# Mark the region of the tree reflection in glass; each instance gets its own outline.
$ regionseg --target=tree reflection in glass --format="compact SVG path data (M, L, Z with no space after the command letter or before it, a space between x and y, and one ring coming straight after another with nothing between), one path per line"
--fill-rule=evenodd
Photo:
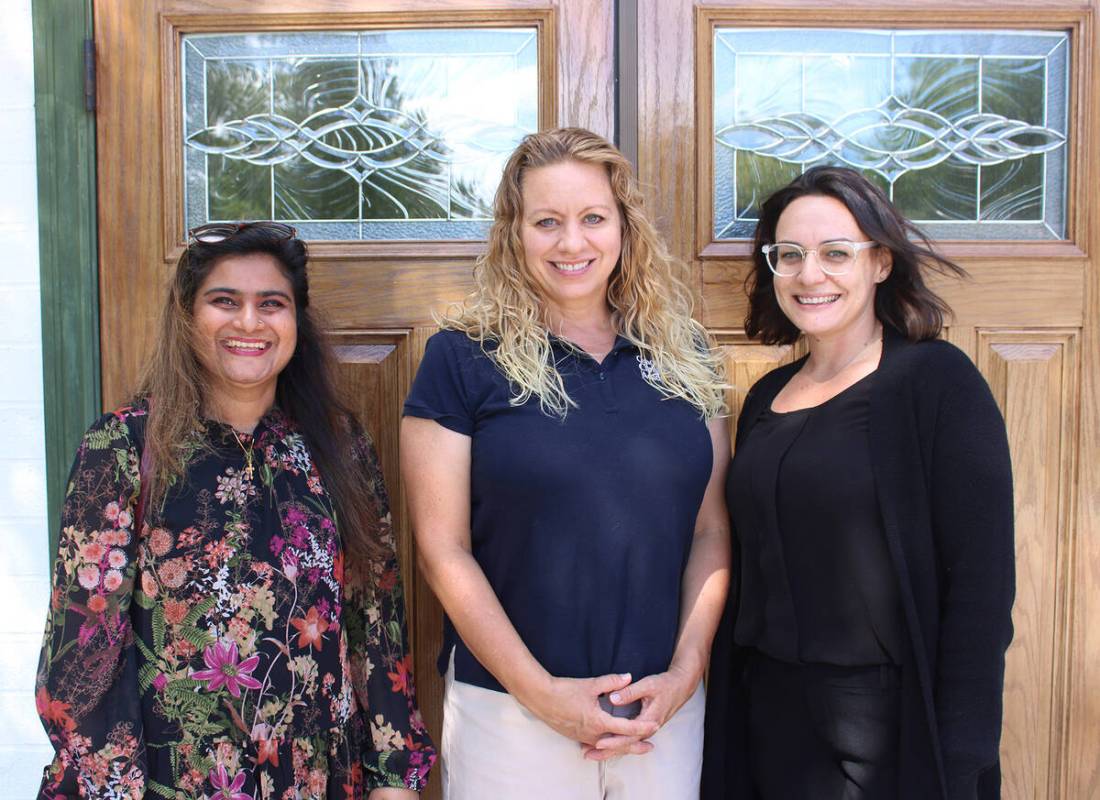
M813 164L839 164L855 167L884 187L902 211L935 234L966 238L1062 238L1065 230L1064 197L1066 178L1068 36L1059 32L728 29L716 30L714 54L714 231L717 239L751 236L758 201Z
M185 138L188 225L209 219L272 218L295 223L307 238L475 238L483 234L491 215L491 201L504 159L522 135L537 127L536 39L532 30L481 31L408 31L359 34L357 52L348 52L349 34L227 35L190 37L184 58ZM484 100L483 89L495 102L466 102L455 109L455 99ZM264 58L242 58L241 53L264 54ZM322 55L326 43L332 45L333 55ZM201 94L188 84L202 84Z

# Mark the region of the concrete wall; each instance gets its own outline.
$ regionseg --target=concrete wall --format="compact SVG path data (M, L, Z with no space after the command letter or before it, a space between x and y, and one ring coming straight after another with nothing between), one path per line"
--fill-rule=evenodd
M0 798L24 800L35 796L43 767L53 753L35 713L33 684L48 598L48 525L46 513L38 247L31 0L6 0L0 34L0 192L0 494Z

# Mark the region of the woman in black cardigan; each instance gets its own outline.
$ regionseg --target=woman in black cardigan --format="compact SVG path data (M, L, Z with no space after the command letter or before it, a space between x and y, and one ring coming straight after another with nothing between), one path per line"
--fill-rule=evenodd
M810 355L766 375L750 390L741 414L726 494L734 524L738 578L713 649L708 689L703 800L746 797L823 800L857 798L994 798L1000 795L999 746L1005 652L1012 636L1011 609L1014 593L1013 509L1010 464L1003 419L983 378L962 351L938 339L947 307L921 279L927 268L962 275L962 269L931 251L922 235L896 211L881 191L851 169L814 167L764 202L756 233L746 332L767 344L788 344L805 334Z

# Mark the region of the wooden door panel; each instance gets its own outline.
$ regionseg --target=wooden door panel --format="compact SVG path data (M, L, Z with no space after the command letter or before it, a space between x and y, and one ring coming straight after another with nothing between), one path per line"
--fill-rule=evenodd
M398 444L393 420L398 418L410 378L409 332L405 330L395 331L368 331L338 330L330 334L337 360L337 375L343 400L355 411L375 442L388 486L396 486L398 478Z
M1076 426L1076 403L1079 364L1077 331L1004 331L985 329L977 332L977 360L1005 416L1014 468L1017 565L1017 596L1013 618L1015 633L1006 668L1006 715L1002 748L1006 781L1020 797L1057 796L1061 767L1058 755L1067 718L1064 678L1065 661L1054 657L1065 648L1068 632L1065 601L1073 543L1068 515L1073 503L1075 462L1071 444Z
M311 291L331 317L352 328L377 327L381 328L432 324L434 314L465 295L472 289L472 261L447 258L434 261L373 257L355 260L315 258L310 263Z
M416 548L404 509L405 500L399 472L398 430L402 406L428 338L437 328L418 327L396 331L336 331L331 335L339 366L338 373L343 398L357 414L375 441L390 496L392 519L402 573L406 576L406 612L414 658L414 673L421 709L426 723L437 743L441 732L443 681L434 664L442 636L442 612L436 597L416 573Z
M969 273L965 279L932 275L929 286L944 298L952 308L951 324L966 326L995 325L1006 319L1017 325L1061 327L1083 325L1084 307L1081 294L1088 262L1082 254L1050 261L973 259L960 259ZM751 270L750 264L744 259L736 261L703 261L700 265L702 290L706 301L705 319L708 326L714 329L741 327L748 310L748 300L744 290L745 278ZM1026 303L1018 292L1021 286L1027 287Z
M725 356L724 361L730 386L726 393L726 399L730 415L730 434L732 446L736 433L736 423L748 391L755 382L776 367L789 363L802 354L799 346L766 346L752 341L741 331L711 331Z
M929 286L947 301L953 312L950 325L989 326L1009 324L1024 327L1056 328L1082 325L1084 318L1081 287L1085 277L1086 263L1082 257L1070 257L1049 262L1026 260L972 260L959 257L948 250L948 254L957 259L968 272L968 277L962 279L933 275L929 281Z
M181 149L180 40L185 33L403 28L535 27L538 41L538 126L580 125L610 137L615 130L613 0L266 0L149 0L141 3L95 0L98 117L97 122L102 385L103 407L115 407L131 392L149 351L167 277L184 244ZM433 666L441 639L441 613L437 601L416 570L415 545L409 532L398 470L398 428L401 406L429 335L434 331L433 314L469 292L474 259L483 250L483 241L329 241L310 244L312 300L324 311L336 349L340 388L376 440L389 491L405 585L407 610L422 712L436 741L440 732L442 683ZM425 797L439 796L436 779Z
M1100 146L1095 109L1100 101L1100 64L1094 20L1100 1L1072 2L1007 0L996 7L974 0L957 3L857 0L859 24L852 23L852 4L828 0L715 0L699 4L684 0L639 0L639 174L648 187L655 217L674 254L693 266L703 298L702 320L730 347L731 404L736 412L744 395L742 384L793 355L746 342L740 331L748 307L742 284L749 270L751 241L713 240L712 233L712 32L717 21L733 27L877 27L988 29L1013 28L1066 30L1071 40L1066 239L1040 242L944 241L939 246L971 273L964 281L933 276L931 284L956 311L943 337L965 350L987 378L1006 418L1015 473L1018 593L1014 613L1017 634L1008 655L1002 752L1005 798L1100 798L1100 627L1094 623L1100 609L1100 470L1100 273L1092 257L1100 246L1093 187Z

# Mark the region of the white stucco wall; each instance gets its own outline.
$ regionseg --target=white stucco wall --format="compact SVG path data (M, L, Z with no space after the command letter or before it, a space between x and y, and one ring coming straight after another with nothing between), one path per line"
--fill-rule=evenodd
M49 761L51 749L35 713L33 683L48 597L48 571L39 282L31 0L5 0L0 28L0 194L0 460L0 799L25 800L35 796L43 765Z

